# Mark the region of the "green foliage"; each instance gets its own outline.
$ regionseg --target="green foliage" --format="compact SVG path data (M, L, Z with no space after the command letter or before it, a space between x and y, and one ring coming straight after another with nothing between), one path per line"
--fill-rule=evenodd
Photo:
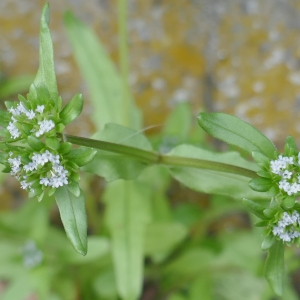
M41 18L40 35L40 62L38 72L34 81L34 84L37 86L41 83L45 85L49 92L51 97L55 101L57 101L58 94L56 81L56 77L54 68L53 51L52 39L48 25L49 24L50 16L49 4L46 4L43 9Z
M74 120L81 114L83 106L83 98L82 94L78 94L73 97L73 98L62 110L60 113L60 118L62 119L62 123L66 125L70 123Z
M249 124L243 121L236 117L227 114L221 113L205 113L203 112L199 114L198 119L199 124L202 128L213 136L219 139L224 141L229 144L236 146L242 149L251 154L254 151L258 151L264 154L270 158L274 158L274 154L276 150L275 146L260 132Z
M189 187L197 191L208 193L218 194L232 197L236 199L240 199L243 197L248 197L254 199L264 199L264 196L251 190L248 185L249 179L243 176L232 174L225 174L222 172L200 169L189 167L184 168L182 167L173 167L169 169L172 176ZM243 159L237 152L215 153L190 145L181 145L174 148L169 154L171 156L177 156L193 158L222 163L230 163L240 167L244 167L252 170L256 170L256 166L253 164Z
M67 187L63 186L56 189L55 194L56 202L58 206L60 213L61 218L67 235L75 250L81 254L86 256L87 250L87 219L85 207L85 200L82 191L77 198L73 193L70 193Z
M141 123L141 118L139 110L135 107L131 99L125 99L122 93L122 81L113 64L108 57L106 52L93 31L75 17L70 12L66 12L64 20L68 36L74 51L74 55L83 76L89 89L94 109L96 113L92 115L93 121L98 130L102 130L105 124L110 123L114 123L133 128L138 129ZM130 115L126 116L126 111L122 108L128 104L130 108ZM130 123L126 122L130 119Z
M284 245L282 241L276 241L269 250L268 256L266 261L265 270L265 276L274 292L279 296L282 296L283 290L284 265Z
M132 300L137 299L141 292L141 288L143 279L143 252L146 224L150 222L149 205L151 195L148 187L140 183L131 181L116 181L110 184L106 190L104 198L106 205L106 223L111 233L112 245L112 254L116 272L115 274L119 293L124 300Z

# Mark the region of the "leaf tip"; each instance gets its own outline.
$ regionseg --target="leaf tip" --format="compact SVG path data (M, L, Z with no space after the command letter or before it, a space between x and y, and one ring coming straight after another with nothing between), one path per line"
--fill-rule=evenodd
M50 6L48 1L44 6L42 12L42 20L44 19L47 24L49 24L50 18Z

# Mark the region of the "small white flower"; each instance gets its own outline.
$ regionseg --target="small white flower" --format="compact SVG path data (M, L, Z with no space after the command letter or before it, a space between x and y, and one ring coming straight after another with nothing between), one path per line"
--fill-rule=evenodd
M7 129L10 133L10 134L14 140L15 139L18 138L21 134L21 133L18 128L17 128L13 122L10 122L7 128Z
M39 113L43 113L45 106L43 105L38 105L35 111Z
M293 173L287 170L285 170L282 174L282 178L286 179L290 179Z
M28 111L25 113L29 120L35 119L34 118L36 115L33 110L29 110L31 111Z
M36 132L36 136L38 137L42 135L47 132L51 131L55 126L55 123L51 120L42 120L44 121L39 121L38 123L40 127L38 131Z
M40 184L44 185L45 186L49 186L50 185L50 181L49 178L41 178L40 180Z

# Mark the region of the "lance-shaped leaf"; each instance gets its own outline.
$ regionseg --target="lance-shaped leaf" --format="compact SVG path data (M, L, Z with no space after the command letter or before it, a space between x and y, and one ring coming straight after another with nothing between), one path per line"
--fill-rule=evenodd
M249 185L254 191L263 192L269 191L272 186L272 180L268 178L257 177L259 178L257 178L252 179L249 183Z
M56 101L58 96L56 79L54 67L53 50L53 46L50 31L48 26L49 22L50 15L49 8L49 2L44 7L42 12L40 28L40 49L39 51L40 59L38 72L34 81L35 85L43 84L47 88L50 95L53 100Z
M251 153L254 151L259 151L265 155L270 158L274 158L274 154L276 149L270 140L250 124L241 120L237 117L222 113L205 113L203 112L198 115L198 122L201 127L207 132L213 136L227 143L238 147L244 150L249 153Z
M269 284L276 295L281 296L282 296L283 289L284 273L284 245L282 241L276 241L273 245L269 250L268 256L265 265L265 276Z
M43 143L38 139L34 136L30 135L27 140L29 146L34 150L39 151L43 149L44 147L45 149L45 144Z
M136 181L129 181L117 180L107 186L104 197L106 205L106 222L111 234L111 241L113 261L118 292L123 300L134 300L139 299L143 282L144 240L146 225L150 220L150 204L151 194L148 186Z
M173 177L190 188L202 192L212 194L217 194L232 197L239 200L245 197L257 200L266 198L266 195L251 190L248 184L250 178L242 176L242 175L226 173L221 171L217 171L190 167L179 167L169 167L170 172ZM189 145L181 145L174 148L169 154L171 156L175 156L188 158L192 158L233 165L255 171L258 169L257 165L247 161L242 158L239 153L235 152L220 153L216 153L193 146Z
M266 236L263 241L261 247L262 250L268 250L276 241L276 237L273 235L270 234Z
M85 205L85 200L82 190L78 198L69 191L67 186L63 186L56 189L55 194L56 202L58 206L60 213L61 219L68 237L76 251L85 256L87 252L87 219Z
M97 152L97 150L90 148L85 147L81 147L72 150L65 156L67 159L81 167L92 161Z
M91 116L97 129L101 131L106 123L117 123L121 125L126 125L132 128L140 128L141 120L141 114L139 110L134 104L131 97L125 97L123 91L121 78L100 41L91 29L76 18L69 12L67 12L64 19L68 37L73 48L75 58L81 72L90 92L90 96L94 109ZM127 114L129 108L130 115Z
M63 109L60 113L60 118L61 118L63 123L66 125L70 123L78 117L82 111L83 105L83 98L82 94L78 94L73 97L73 98Z
M249 211L257 216L263 220L268 220L270 219L266 217L264 213L265 207L251 200L244 198L243 199L243 203L247 209Z

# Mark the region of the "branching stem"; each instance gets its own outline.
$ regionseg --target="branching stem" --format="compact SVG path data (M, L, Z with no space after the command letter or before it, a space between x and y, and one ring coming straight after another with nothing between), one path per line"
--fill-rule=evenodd
M148 164L159 164L166 165L172 167L189 167L209 170L222 172L234 174L246 177L253 178L257 177L256 172L251 170L227 164L204 160L184 157L165 155L160 154L152 151L148 151L125 145L103 141L86 138L65 134L61 136L64 141L74 144L88 147L111 152L125 155L130 157L141 161Z

